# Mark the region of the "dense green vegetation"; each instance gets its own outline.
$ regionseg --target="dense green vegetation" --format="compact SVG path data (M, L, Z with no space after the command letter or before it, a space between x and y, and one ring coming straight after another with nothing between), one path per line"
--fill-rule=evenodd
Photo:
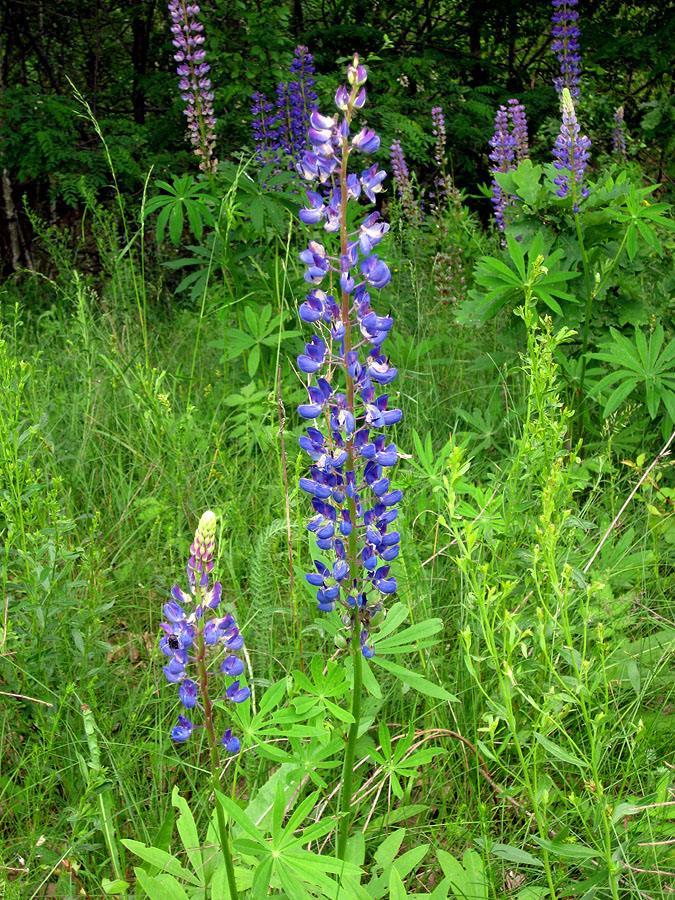
M615 2L581 3L582 95L574 113L591 142L586 198L557 197L551 150L561 125L547 3L276 4L214 1L201 11L218 116L215 171L203 173L185 141L166 10L155 3L68 3L4 4L0 68L3 282L0 288L0 596L0 895L13 900L112 896L228 899L217 810L228 815L240 897L434 898L438 900L666 898L675 890L674 736L675 568L671 442L675 434L674 241L671 212L675 106L672 38L664 8ZM320 110L327 110L355 50L368 66L367 122L383 137L374 158L387 168L390 143L399 139L411 171L407 195L388 180L377 205L392 228L377 250L393 274L372 305L395 320L386 348L399 373L388 394L404 418L392 427L402 455L391 480L402 492L396 595L384 599L390 614L373 627L374 658L362 660L365 683L359 727L349 739L358 652L348 648L337 613L316 612L316 590L304 581L317 554L305 526L313 510L298 481L309 465L297 442L306 425L295 411L308 397L294 362L312 333L297 314L309 288L298 255L321 230L297 222L303 192L286 166L255 159L249 112L253 90L274 91L300 42L315 55ZM206 509L217 515L215 568L226 609L237 615L250 700L227 708L243 751L224 760L214 798L207 734L172 742L178 703L164 677L157 633L173 584L183 583L190 542ZM494 176L508 203L504 234L491 216L489 143L497 108L512 96L525 104L530 130L529 156ZM344 815L343 758L355 749L353 820ZM447 155L439 167L430 109L445 112ZM613 112L624 106L627 154L613 150Z

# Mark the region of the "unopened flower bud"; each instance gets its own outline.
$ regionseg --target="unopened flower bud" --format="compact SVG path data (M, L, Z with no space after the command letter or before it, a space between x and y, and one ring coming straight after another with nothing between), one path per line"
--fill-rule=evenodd
M349 65L347 71L347 76L349 84L359 86L365 84L367 80L367 72L366 67L360 64L358 54L355 54L352 64Z

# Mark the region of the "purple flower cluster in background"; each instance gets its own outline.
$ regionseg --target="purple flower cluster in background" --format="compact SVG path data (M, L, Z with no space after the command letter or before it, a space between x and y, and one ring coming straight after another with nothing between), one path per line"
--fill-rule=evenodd
M561 174L553 180L557 187L556 194L561 198L565 198L571 193L573 200L573 210L577 214L579 201L588 196L589 192L583 185L583 176L588 161L591 142L587 135L581 135L572 98L568 89L564 88L562 92L562 122L560 132L556 139L554 147L554 166Z
M515 169L517 165L529 156L528 129L525 108L517 99L511 98L508 102L508 108L501 104L495 116L495 131L489 142L491 149L489 157L492 164L490 170L492 175ZM512 196L502 188L493 176L492 187L492 204L498 230L503 232L507 226L506 209L512 202Z
M328 612L342 606L344 625L352 630L353 646L368 658L375 652L368 640L374 618L383 612L383 597L396 591L396 579L390 575L390 564L399 553L400 534L391 528L398 514L401 490L392 490L389 473L400 457L396 445L388 442L383 430L401 421L401 409L390 409L388 392L377 396L377 390L390 384L398 372L381 348L394 322L391 317L378 315L372 307L370 290L385 288L391 277L386 263L373 252L390 228L374 210L349 230L347 204L363 196L374 204L386 174L375 162L358 173L349 173L349 158L376 152L381 139L367 125L352 135L352 118L365 105L367 72L356 56L347 69L348 85L339 87L334 98L339 113L331 116L314 111L310 118L309 139L312 147L298 166L301 175L315 187L306 191L306 203L298 215L308 226L323 223L324 232L340 236L333 252L314 239L300 255L311 290L299 310L300 318L318 328L298 360L298 368L308 376L308 402L299 406L300 417L313 422L299 442L312 461L309 477L300 478L299 487L311 496L314 515L307 526L330 561L315 560L315 570L305 577L317 590L318 610ZM331 184L330 196L324 198L316 187ZM334 285L339 289L339 302L331 291Z
M177 583L171 590L172 599L164 605L164 615L168 621L159 625L163 633L160 642L160 649L168 661L163 670L168 682L179 685L179 698L186 710L200 709L204 716L209 738L215 745L215 734L213 728L213 712L208 679L212 673L207 672L207 648L214 656L219 653L219 671L231 680L222 698L239 704L249 698L249 688L241 687L238 679L244 670L244 664L235 653L243 648L243 638L232 615L228 613L221 617L215 613L221 602L221 584L217 581L210 585L210 574L213 568L216 516L208 510L202 515L191 546L187 572L189 595ZM196 725L186 716L178 715L178 723L170 733L175 742L185 742L191 735ZM239 753L240 743L228 727L220 740L227 751L234 754ZM191 664L195 670L196 681L187 676Z
M256 92L252 97L252 127L257 159L264 164L272 163L281 164L294 171L303 154L308 148L308 135L310 115L317 107L317 96L314 90L314 59L306 47L298 45L290 69L293 77L287 85L281 81L277 87L275 105L268 101L264 93Z
M528 127L524 105L516 99L512 98L508 100L509 108L509 114L512 125L512 133L515 143L515 158L518 163L529 157Z
M420 216L420 208L415 202L413 185L411 180L400 140L393 140L390 149L390 156L393 174L402 209L408 221L419 224Z
M199 5L181 0L171 0L168 5L172 21L173 44L176 49L174 59L178 63L177 72L180 78L179 86L182 98L186 104L184 112L187 119L188 134L196 155L200 157L200 167L204 172L215 173L218 162L214 155L216 117L213 108L213 95L209 76L210 66L207 62L204 47L203 25L196 18L200 12Z
M626 140L624 116L624 110L623 106L619 106L614 113L613 146L613 152L623 160L626 158Z
M578 99L580 95L580 70L579 37L580 33L577 23L579 15L575 8L579 0L552 0L553 12L551 33L553 38L552 49L556 54L560 65L560 76L554 78L554 85L559 94L564 88L568 88L573 99Z
M446 126L442 107L438 106L431 109L432 127L432 132L435 140L434 145L434 159L438 168L438 174L434 182L438 207L444 199L451 200L456 212L459 212L461 204L461 194L454 184L448 168L448 160L446 150Z
M516 139L509 129L507 108L501 104L495 117L495 131L489 142L491 149L489 156L492 165L490 171L494 175L499 172L504 173L514 168ZM505 211L510 202L509 194L502 189L497 180L493 178L492 185L492 197L493 209L498 230L503 232L506 226Z
M443 169L447 165L446 148L446 130L444 116L442 107L435 107L431 109L432 125L432 132L435 139L434 154L434 158L439 169Z

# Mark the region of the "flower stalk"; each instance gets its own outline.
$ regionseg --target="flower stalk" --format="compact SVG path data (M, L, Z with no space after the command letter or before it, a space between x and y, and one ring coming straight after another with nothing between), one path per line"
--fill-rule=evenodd
M238 678L244 671L244 664L234 653L243 647L243 639L232 615L228 613L221 617L214 613L221 604L222 587L217 581L210 585L210 576L214 563L216 516L208 510L202 515L191 546L187 572L190 595L177 584L171 590L172 599L164 605L164 613L168 621L161 623L160 649L168 661L163 670L168 682L178 685L179 698L186 711L202 712L203 725L197 725L189 718L181 714L171 733L172 739L177 743L187 742L195 729L201 727L206 731L211 767L211 782L216 808L220 841L226 868L231 900L238 898L229 834L224 812L217 796L221 768L219 746L223 746L228 753L238 755L241 743L229 726L218 741L215 723L215 702L211 693L213 671L208 671L212 662L220 661L219 671L231 680L223 698L234 703L244 702L250 695L249 689L240 685ZM196 669L196 681L189 677L190 666ZM221 660L211 659L224 651L227 655Z
M306 204L298 213L304 224L315 225L324 220L324 231L339 238L336 255L314 239L299 257L306 266L305 281L314 286L299 310L301 320L316 324L320 334L314 335L298 359L298 369L309 376L308 401L297 408L301 418L326 422L328 435L311 425L299 442L313 462L309 477L300 478L300 488L311 495L315 514L306 527L315 534L318 549L334 557L330 566L318 558L306 581L317 588L318 610L329 613L341 606L341 623L348 633L353 676L351 710L353 719L347 737L343 772L337 844L337 858L344 859L353 812L353 766L361 714L363 656L370 659L375 651L368 638L383 614L383 596L396 591L396 579L389 576L390 564L398 555L400 535L390 527L397 517L401 491L391 491L387 470L396 464L399 455L395 444L386 445L382 429L400 422L402 410L388 408L388 395L375 396L376 387L389 384L397 373L380 349L394 321L388 316L378 316L371 307L369 289L382 289L391 278L387 265L372 251L390 228L374 211L350 232L347 204L358 200L362 193L374 204L386 174L374 164L357 175L348 170L352 155L373 153L379 148L380 138L367 126L352 136L352 117L365 105L367 72L356 56L347 71L348 85L339 88L334 99L342 120L312 112L308 136L314 150L305 153L297 169L304 178L326 186L325 191L306 190ZM319 287L326 277L340 284L339 301ZM360 354L369 346L367 360L361 362Z

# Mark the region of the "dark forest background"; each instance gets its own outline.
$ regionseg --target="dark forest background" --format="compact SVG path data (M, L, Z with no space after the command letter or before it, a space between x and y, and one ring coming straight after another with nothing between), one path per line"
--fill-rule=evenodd
M550 3L527 0L366 2L362 0L295 0L287 4L265 0L208 0L202 7L218 120L217 154L222 158L251 155L250 96L257 89L273 95L278 80L286 78L295 45L305 44L315 56L320 101L331 93L346 58L356 50L370 63L373 104L368 116L383 137L383 148L398 136L422 183L433 153L429 109L440 104L445 111L455 183L469 192L488 177L488 142L497 105L513 95L526 104L531 133L550 144L556 125L550 115L558 107L552 82L558 64L550 48ZM0 24L0 156L2 172L0 243L4 274L19 267L40 268L33 242L35 220L67 230L78 227L88 202L109 191L110 174L102 143L73 93L78 90L91 107L109 147L120 188L130 203L139 202L145 176L152 165L154 177L197 168L184 139L182 104L177 89L167 11L164 1L121 3L104 0L2 0ZM594 156L610 150L612 113L623 104L631 141L630 150L650 176L669 190L674 181L673 139L675 119L674 42L675 8L670 4L586 0L580 7L584 123L594 140Z

